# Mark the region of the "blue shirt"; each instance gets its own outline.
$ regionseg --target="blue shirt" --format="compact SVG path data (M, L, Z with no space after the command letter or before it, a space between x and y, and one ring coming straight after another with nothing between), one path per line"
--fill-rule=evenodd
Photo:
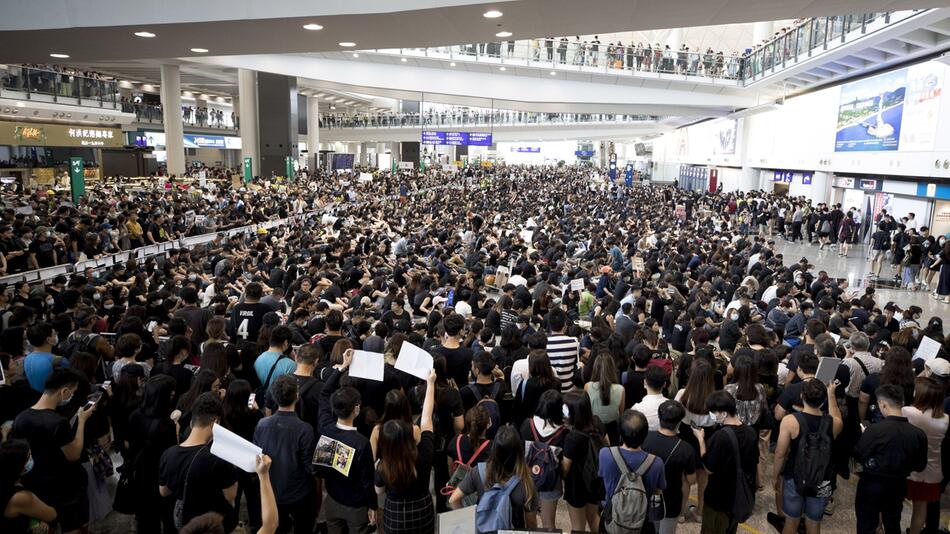
M282 359L273 367L280 357L281 353L270 351L266 351L257 358L254 364L255 371L261 383L265 388L269 388L276 378L282 375L293 373L296 368L296 364L292 358L286 357ZM272 367L274 371L271 376L269 383L265 383Z
M599 473L604 482L606 493L606 498L603 502L604 506L611 497L620 481L621 473L620 469L610 452L610 448L604 447L599 451ZM643 478L644 488L650 497L658 491L666 488L666 484L663 460L657 456ZM644 451L632 451L620 447L620 454L625 460L629 470L634 471L639 468L648 454Z
M26 376L29 384L35 391L42 392L44 391L45 382L54 369L54 355L48 352L32 352L24 359L24 373Z

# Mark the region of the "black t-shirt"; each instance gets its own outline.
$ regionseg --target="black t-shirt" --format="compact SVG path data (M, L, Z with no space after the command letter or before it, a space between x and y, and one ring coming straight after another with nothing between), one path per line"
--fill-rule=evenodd
M754 480L759 459L758 444L758 433L752 428L746 425L734 426L729 425L716 432L708 439L707 452L703 460L704 465L710 472L704 495L706 504L715 510L727 512L731 510L735 499L737 483L736 462L736 450L726 432L734 432L737 440L743 473L748 480Z
M53 242L47 239L46 241L35 240L30 244L29 251L32 254L36 255L36 260L40 268L54 266L54 247Z
M878 230L872 234L871 240L873 250L887 250L890 245L890 239L888 233L884 231Z
M680 516L682 505L682 480L684 475L691 475L695 473L697 465L697 454L692 445L676 436L667 436L656 431L650 431L643 445L642 449L658 457L663 460L667 485L663 492L667 519Z
M374 477L376 487L386 487L387 499L396 500L417 500L430 495L429 486L430 475L434 451L434 440L432 431L424 431L417 446L416 471L416 478L408 486L398 489L390 485L377 465Z
M461 346L457 348L447 348L443 346L439 346L432 350L433 356L438 355L444 356L446 360L449 376L454 379L457 387L461 388L468 384L470 375L473 356L472 350Z
M159 483L172 491L174 500L184 499L182 518L182 524L186 524L190 519L211 511L223 514L225 533L234 529L237 523L237 513L225 498L222 490L229 488L237 482L237 472L235 467L210 453L211 442L206 445L189 447L179 446L171 447L162 454L160 464ZM187 495L184 489L187 475Z
M640 402L647 393L645 387L644 381L645 375L645 371L638 371L635 370L626 372L622 376L626 379L623 385L625 392L625 410Z
M251 303L241 302L234 306L231 317L234 330L232 339L236 339L247 342L256 343L263 321L263 316L267 313L273 311L271 307L263 303Z
M29 408L15 418L10 438L26 439L29 444L34 463L34 468L21 479L27 489L35 493L48 504L55 505L68 501L77 494L86 490L87 481L84 469L79 462L71 462L67 460L61 448L73 440L75 433L66 418L53 410L40 410Z

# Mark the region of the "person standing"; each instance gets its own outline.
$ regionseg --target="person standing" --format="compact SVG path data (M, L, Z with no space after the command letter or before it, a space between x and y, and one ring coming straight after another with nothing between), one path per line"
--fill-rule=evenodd
M926 468L920 472L912 472L907 481L907 497L913 504L910 530L910 534L919 534L924 529L928 505L939 503L943 490L942 444L947 434L950 419L944 411L945 384L932 377L918 377L915 386L915 397L913 405L902 407L902 414L913 425L926 433L928 443ZM938 524L928 525L935 533L938 529Z
M758 434L754 429L742 424L737 415L735 399L725 391L716 391L706 399L706 409L722 427L710 437L707 445L705 438L705 431L701 428L694 428L693 432L699 444L700 454L704 467L708 472L708 482L705 489L702 517L702 532L735 534L741 518L735 516L736 493L746 490L749 495L755 490L754 479L759 459ZM739 484L744 484L747 488L741 488Z
M897 534L901 532L900 523L903 500L907 491L906 478L913 472L924 471L927 466L928 452L928 442L926 434L907 420L901 413L904 402L904 390L897 385L887 384L877 388L875 393L878 405L885 419L868 427L861 437L855 449L854 458L863 468L855 496L856 530L857 534L874 534L882 523L886 534Z
M782 419L775 454L773 473L776 495L781 495L781 509L785 517L783 534L797 534L801 517L805 517L807 533L817 534L829 500L833 493L835 476L831 445L843 428L841 414L835 398L835 383L825 385L816 378L804 383L801 394L804 410ZM802 481L795 475L813 465L824 466L824 473L820 480ZM830 415L823 414L822 407L827 402ZM804 465L806 461L812 462L808 466Z
M685 408L678 401L668 400L660 404L656 414L658 426L650 431L643 445L643 449L663 460L664 470L667 485L663 492L665 516L654 523L657 534L675 534L678 520L682 512L685 499L683 480L687 482L686 489L696 482L696 451L690 444L678 437L679 426L685 415ZM657 369L655 365L649 369Z
M646 496L652 502L653 497L667 488L667 483L663 460L645 451L642 447L649 434L647 421L643 414L631 409L624 412L620 421L621 446L617 447L602 448L598 455L599 474L604 483L605 493L605 500L602 504L606 507L612 498L626 471L638 472L642 480Z
M312 427L297 416L296 406L300 399L297 378L291 375L282 375L275 379L269 389L270 395L277 404L277 410L274 414L259 421L254 432L253 442L262 448L263 453L275 460L271 468L273 489L277 504L279 517L278 521L280 532L291 532L291 526L295 534L312 534L318 510L313 506L316 501L312 461L316 443Z
M554 308L547 315L547 323L551 333L547 338L547 356L561 384L561 391L565 392L571 389L573 377L578 364L579 344L578 339L565 335L567 316L565 312L559 308Z

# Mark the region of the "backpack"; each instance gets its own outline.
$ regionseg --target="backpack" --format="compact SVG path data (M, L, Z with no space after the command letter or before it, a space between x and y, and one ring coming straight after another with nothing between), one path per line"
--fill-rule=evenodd
M724 428L722 431L727 435L735 451L734 457L736 461L736 489L733 502L732 519L740 523L744 522L750 518L753 511L755 500L755 491L754 484L743 471L741 463L741 452L734 430L728 430Z
M504 484L496 483L490 488L486 488L478 501L476 508L476 530L479 534L512 528L512 513L510 496L521 480L518 475L514 475ZM486 463L480 463L477 468L484 485L486 474Z
M445 487L441 491L442 495L447 497L451 495L459 484L461 483L472 469L472 465L483 451L487 448L491 441L487 439L475 450L470 458L466 462L462 462L462 455L460 445L463 436L459 434L456 439L456 459L453 463L451 476ZM461 507L467 507L477 503L478 496L474 494L464 496L461 503Z
M555 453L550 444L563 432L564 428L559 428L546 439L542 441L532 419L529 424L535 441L530 442L527 448L526 460L531 474L532 479L538 492L553 491L559 479L559 462Z
M482 406L485 410L490 418L491 424L486 433L487 439L494 439L495 434L503 423L500 403L503 392L504 381L495 381L492 385L491 391L489 395L483 395L474 406ZM479 397L480 391L475 383L465 386L477 400Z
M817 431L805 433L808 427L804 415L800 413L793 413L800 427L798 447L796 456L794 460L793 477L796 486L796 490L802 497L821 497L830 495L831 489L830 474L832 451L832 439L829 432L831 421L831 416L823 415Z
M69 335L63 348L63 357L69 359L74 355L81 352L96 354L94 348L99 335L95 333L91 332L84 334L78 332L74 332Z
M609 451L621 474L618 484L608 500L602 513L603 531L609 534L639 534L647 519L651 496L647 494L643 479L657 457L649 453L635 472L631 471L622 456L618 447L610 447Z
M605 495L605 489L603 480L600 476L598 463L599 447L595 446L594 440L595 436L588 436L588 452L584 462L579 466L580 468L576 475L580 483L579 487L583 490L583 494L595 498L598 502L604 499Z

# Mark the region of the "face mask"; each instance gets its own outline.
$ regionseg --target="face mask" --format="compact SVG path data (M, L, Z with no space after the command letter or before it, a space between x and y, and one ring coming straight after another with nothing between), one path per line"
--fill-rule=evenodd
M33 469L34 463L33 457L31 456L28 460L24 467L22 473L21 471L21 475L24 475L28 473Z
M737 321L739 317L739 315L737 314L730 314L730 319L733 321Z
M188 277L190 281L193 281L197 279L197 275L195 274L189 274Z
M719 424L723 424L726 418L726 414L725 413L719 414L714 413L716 412L709 412L709 416L713 419Z
M562 413L565 418L569 418L569 410L567 405L565 404L566 405L562 405Z
M114 304L106 304L102 307L107 310L110 310L114 308Z
M93 299L97 301L101 299L101 295L99 293L95 293L93 296Z
M47 307L48 306L52 307L54 304L54 299L50 298L46 300Z
M23 239L22 241L25 246L28 247L32 242L32 240L27 239Z
M70 393L69 397L67 398L62 399L58 404L60 406L65 406L69 404L74 394Z

